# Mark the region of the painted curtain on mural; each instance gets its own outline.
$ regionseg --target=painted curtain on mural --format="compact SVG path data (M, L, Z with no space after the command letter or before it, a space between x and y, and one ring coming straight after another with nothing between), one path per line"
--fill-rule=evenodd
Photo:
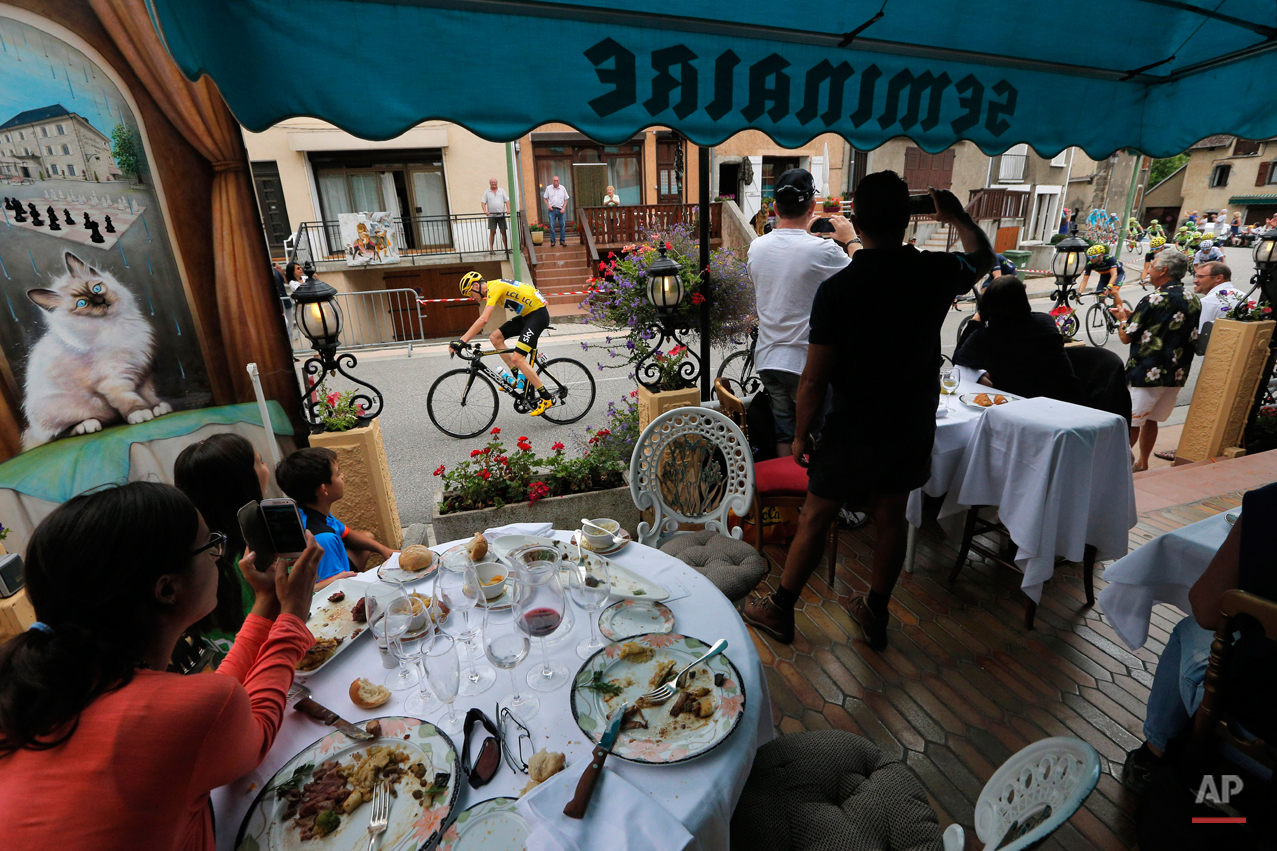
M107 73L78 49L28 23L0 16L0 196L4 196L0 231L0 348L6 362L3 377L22 401L24 450L70 434L92 433L116 424L144 422L172 411L209 405L211 396L205 364L136 117Z

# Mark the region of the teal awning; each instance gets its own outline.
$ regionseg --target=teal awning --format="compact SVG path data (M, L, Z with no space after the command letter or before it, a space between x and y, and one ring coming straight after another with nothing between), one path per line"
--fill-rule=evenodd
M1269 194L1234 196L1229 199L1229 205L1264 206L1277 205L1277 193L1271 193Z
M799 146L822 132L837 132L864 150L904 135L933 153L967 138L991 154L1025 141L1045 156L1076 144L1098 159L1127 146L1155 156L1172 156L1209 134L1226 133L1256 140L1277 135L1277 113L1266 83L1277 78L1277 18L1273 6L1246 0L1086 0L1066 4L999 0L953 3L907 0L810 3L605 0L149 0L171 53L188 77L210 73L241 123L254 132L299 114L322 118L361 138L386 140L429 118L455 122L490 140L511 140L546 122L563 122L602 142L619 143L650 124L674 127L698 144L713 145L746 128L758 128L783 146Z

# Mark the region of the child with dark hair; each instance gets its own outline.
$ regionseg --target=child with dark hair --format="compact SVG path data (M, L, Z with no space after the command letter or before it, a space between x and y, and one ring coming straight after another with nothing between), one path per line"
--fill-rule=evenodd
M331 506L344 497L344 478L337 461L336 453L327 448L311 447L295 451L278 464L275 471L276 481L287 496L295 501L301 511L306 529L312 533L325 552L318 569L316 591L338 579L348 577L366 569L369 555L375 553L387 559L396 552L377 541L370 533L349 529L331 514Z

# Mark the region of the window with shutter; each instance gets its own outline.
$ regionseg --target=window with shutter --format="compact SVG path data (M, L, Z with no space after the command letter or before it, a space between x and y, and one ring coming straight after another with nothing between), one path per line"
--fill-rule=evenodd
M1233 156L1253 156L1258 154L1261 143L1258 141L1246 140L1238 138L1234 143L1233 152Z
M1272 165L1272 161L1259 162L1255 185L1256 187L1268 185Z

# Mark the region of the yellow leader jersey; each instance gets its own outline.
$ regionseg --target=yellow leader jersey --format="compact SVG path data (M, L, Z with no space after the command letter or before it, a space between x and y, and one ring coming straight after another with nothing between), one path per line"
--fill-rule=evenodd
M547 300L534 285L520 282L500 279L487 281L488 291L486 304L493 305L504 303L504 307L518 315L522 316L547 306Z

